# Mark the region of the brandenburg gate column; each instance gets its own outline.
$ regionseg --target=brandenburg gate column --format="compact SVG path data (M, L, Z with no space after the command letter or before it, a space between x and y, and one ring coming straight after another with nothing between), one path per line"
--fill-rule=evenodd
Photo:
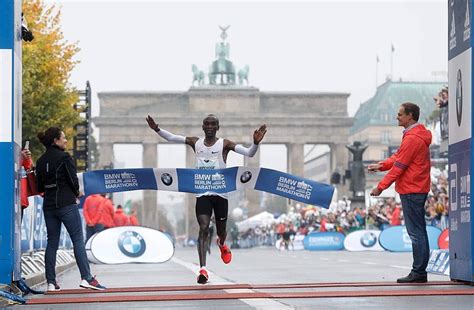
M113 143L106 143L103 142L99 143L99 154L100 152L98 169L102 169L107 166L113 166L114 162L114 158Z
M143 196L143 206L142 221L142 225L158 229L159 227L158 205L157 198L157 191L153 190L145 190ZM142 154L143 158L142 162L144 168L156 168L157 166L158 153L157 150L157 143L143 143L143 152Z
M258 191L251 189L246 189L245 192L245 197L248 202L247 206L249 214L248 213L249 217L258 213L259 213L260 203L260 191ZM255 167L260 167L260 149L261 145L260 143L259 148L259 149L256 154L252 157L250 157L244 156L244 166Z
M288 151L288 173L289 173L296 176L303 177L304 177L304 144L302 143L289 143L288 145L287 143ZM293 201L292 201L293 206L297 202Z

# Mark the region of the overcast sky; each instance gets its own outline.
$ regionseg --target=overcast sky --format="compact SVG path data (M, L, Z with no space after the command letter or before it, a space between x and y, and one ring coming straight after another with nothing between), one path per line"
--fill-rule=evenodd
M246 65L250 66L249 82L262 91L333 91L350 93L348 109L349 115L354 115L360 103L368 99L375 93L376 79L376 58L379 57L377 81L380 85L391 72L391 48L393 44L393 74L395 80L428 81L447 81L447 1L358 1L254 2L144 1L52 1L62 5L62 29L67 40L78 43L81 50L76 57L80 62L72 73L71 84L80 89L84 88L86 80L90 81L94 92L138 90L161 91L169 90L186 91L191 85L192 78L191 65L195 64L207 72L208 66L214 59L214 45L221 40L218 25L232 25L227 32L230 45L230 58L239 69ZM127 160L126 151L116 153L118 161ZM93 115L98 115L98 99L94 97ZM286 165L281 156L275 168ZM129 162L126 166L139 166L141 163ZM268 156L273 157L278 151L272 150ZM177 161L164 164L178 166ZM267 162L262 151L262 164Z

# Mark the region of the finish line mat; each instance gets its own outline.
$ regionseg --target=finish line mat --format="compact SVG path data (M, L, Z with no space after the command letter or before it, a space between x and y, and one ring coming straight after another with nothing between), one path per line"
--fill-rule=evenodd
M159 286L137 287L127 287L109 288L105 291L101 291L81 289L62 289L61 291L51 292L47 292L46 295L82 294L95 294L114 293L137 292L154 292L177 291L191 291L214 290L250 289L275 289L298 288L322 288L345 287L367 287L420 286L433 286L456 285L465 285L461 282L439 281L432 281L434 282L422 283L406 283L402 284L391 282L337 282L315 283L300 283L278 284L233 284L211 285L213 284L203 285L177 286Z
M422 284L400 284L389 282L315 283L264 285L235 284L227 285L183 286L140 287L132 288L113 288L102 291L80 290L65 290L53 293L48 293L46 297L30 299L26 304L55 304L113 302L168 301L199 300L262 299L308 298L381 297L426 296L474 295L474 287L468 287L460 283L445 281L439 282L430 282ZM283 289L292 288L292 292L264 292L260 291L238 292L234 293L225 291L231 289L261 289ZM341 291L294 291L295 288L305 289L323 287L349 288ZM141 292L158 292L160 291L173 291L172 295L164 293L158 294L139 295L133 294L122 294L126 292L134 293ZM350 287L394 287L399 289L391 289L351 290ZM97 293L97 296L62 297L63 295L80 294L75 291L79 291L83 294ZM430 288L430 286L457 286L455 287ZM212 290L215 292L203 293L202 290ZM194 291L193 293L179 293L177 292Z

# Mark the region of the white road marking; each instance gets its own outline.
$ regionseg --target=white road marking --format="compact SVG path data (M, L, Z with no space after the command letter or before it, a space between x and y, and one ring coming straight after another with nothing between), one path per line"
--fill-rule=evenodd
M402 269L411 269L411 267L404 266L394 265L389 265L389 267L397 268Z
M377 263L371 262L361 262L362 264L371 265L377 265Z
M282 303L273 300L264 298L266 299L238 299L241 301L257 309L295 309ZM199 270L198 266L184 261L175 257L172 257L171 261L186 268L196 274L197 274ZM211 281L208 283L217 284L235 284L220 277L212 272L208 270L209 277ZM237 290L223 290L229 293L244 292L256 292L248 289L239 289Z

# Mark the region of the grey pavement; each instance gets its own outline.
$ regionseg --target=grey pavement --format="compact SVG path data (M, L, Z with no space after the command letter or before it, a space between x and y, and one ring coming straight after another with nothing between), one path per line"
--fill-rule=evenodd
M275 248L234 249L232 264L226 265L221 262L217 248L213 247L207 263L210 274L210 284L274 284L297 283L338 282L395 282L397 278L409 274L412 257L410 253L370 252L352 252L344 251L322 252L298 251L279 251ZM427 308L432 309L474 309L474 296L427 296L405 297L311 298L203 300L182 301L134 302L40 305L26 305L12 307L26 309L182 309L314 309L323 307L328 309L367 308L413 309ZM109 287L128 287L178 285L191 285L200 286L196 282L197 264L198 260L196 249L192 248L178 248L170 261L159 264L92 265L91 269L101 283ZM74 289L78 288L80 278L77 268L75 267L59 275L58 281L63 289ZM413 287L365 287L357 290L370 290L413 289ZM429 281L448 281L450 277L437 275L429 275ZM344 286L343 288L318 288L317 291L334 290L355 290ZM271 290L288 292L305 290L305 288ZM86 292L82 295L66 295L63 297L97 296ZM431 286L416 289L441 289L445 286L439 287ZM456 288L474 289L472 286L463 285ZM32 296L28 298L44 298L44 296ZM144 293L132 293L132 295L144 295ZM46 288L43 283L38 288ZM227 292L236 292L236 290L227 290ZM242 292L250 290L238 290Z

